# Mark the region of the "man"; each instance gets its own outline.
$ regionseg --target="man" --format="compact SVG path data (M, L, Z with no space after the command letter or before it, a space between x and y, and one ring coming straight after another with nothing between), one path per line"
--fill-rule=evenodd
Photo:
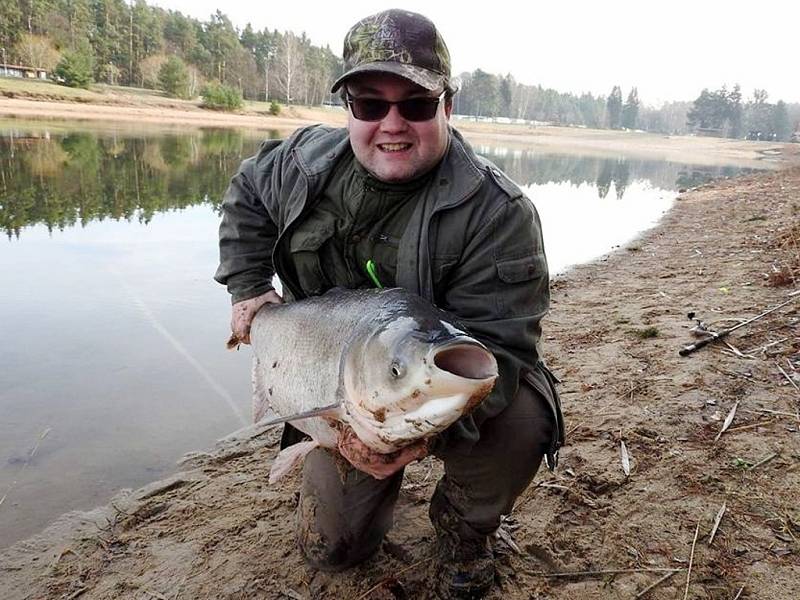
M347 130L317 126L301 129L283 142L265 141L256 156L244 161L225 194L220 235L221 263L215 277L232 295L232 333L247 343L251 320L263 304L298 300L336 287L404 287L457 316L497 357L500 375L493 391L471 415L462 419L428 444L413 447L388 461L353 439L346 470L341 473L330 450L316 449L305 460L298 514L298 535L301 552L314 568L334 571L350 567L376 553L391 522L405 464L429 452L444 461L445 475L438 484L429 511L438 539L437 591L446 598L480 598L492 587L495 572L489 540L537 471L544 455L552 468L564 432L553 379L539 359L540 320L549 308L548 273L537 212L517 186L487 160L480 158L448 123L456 87L451 79L449 51L434 24L421 15L393 9L362 20L349 31L344 44L345 73L333 84L332 92L341 92L349 113ZM298 440L297 431L287 426L282 443L286 446ZM277 273L283 285L283 300L272 288L270 280Z

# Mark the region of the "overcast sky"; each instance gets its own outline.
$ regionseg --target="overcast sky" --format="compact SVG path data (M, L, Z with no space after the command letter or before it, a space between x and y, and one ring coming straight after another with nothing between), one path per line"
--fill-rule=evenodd
M454 74L479 68L497 74L511 73L519 83L544 85L562 91L607 94L615 83L622 86L624 96L635 85L644 104L657 105L666 100L693 100L705 86L712 89L739 82L747 99L755 88L767 89L770 101L800 102L800 77L797 72L800 53L800 5L797 1L758 0L673 0L657 3L651 0L559 1L526 0L440 1L329 0L325 2L296 0L261 1L219 0L147 0L154 4L205 20L219 8L240 29L249 21L256 30L264 28L305 32L315 45L328 45L340 57L344 33L360 18L387 8L403 8L425 14L437 24L451 52Z

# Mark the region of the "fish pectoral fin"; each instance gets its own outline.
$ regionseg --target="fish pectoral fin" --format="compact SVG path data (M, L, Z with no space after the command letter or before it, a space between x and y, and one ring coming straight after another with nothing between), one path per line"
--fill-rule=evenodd
M302 462L308 453L320 445L315 441L302 441L286 448L279 453L274 460L269 475L269 483L272 484L278 481L295 468L298 464Z
M281 423L290 422L317 417L331 417L335 418L339 416L341 403L337 403L308 410L300 413L296 413L286 416L280 416L265 421L261 421L259 425L266 426Z

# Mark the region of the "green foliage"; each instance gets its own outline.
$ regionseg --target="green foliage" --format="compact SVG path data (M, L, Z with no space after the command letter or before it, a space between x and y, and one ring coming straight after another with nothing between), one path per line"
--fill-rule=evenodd
M277 101L273 100L270 103L269 110L269 114L274 116L278 116L281 111L281 107L280 105Z
M622 109L622 126L627 129L637 129L637 121L640 102L639 101L637 88L633 87L629 93L627 100Z
M612 129L619 129L622 122L621 118L622 114L622 94L620 86L614 86L606 102L607 116L608 127Z
M78 87L88 89L89 84L93 82L93 57L90 49L87 44L70 51L64 53L54 72L57 78L61 79L64 85L71 87Z
M189 97L189 74L186 64L179 57L172 55L168 59L161 67L159 71L158 78L159 88L170 96L185 99Z
M243 104L242 94L238 89L225 85L216 83L212 83L205 86L201 93L203 107L218 110L234 111L240 109Z

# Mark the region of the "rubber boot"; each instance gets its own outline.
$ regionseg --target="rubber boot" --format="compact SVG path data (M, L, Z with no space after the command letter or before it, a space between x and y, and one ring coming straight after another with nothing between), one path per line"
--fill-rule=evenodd
M495 573L494 557L488 541L488 536L478 534L460 519L441 491L438 488L430 504L430 516L436 532L438 545L438 559L435 590L439 597L445 600L477 600L482 598L493 588Z

